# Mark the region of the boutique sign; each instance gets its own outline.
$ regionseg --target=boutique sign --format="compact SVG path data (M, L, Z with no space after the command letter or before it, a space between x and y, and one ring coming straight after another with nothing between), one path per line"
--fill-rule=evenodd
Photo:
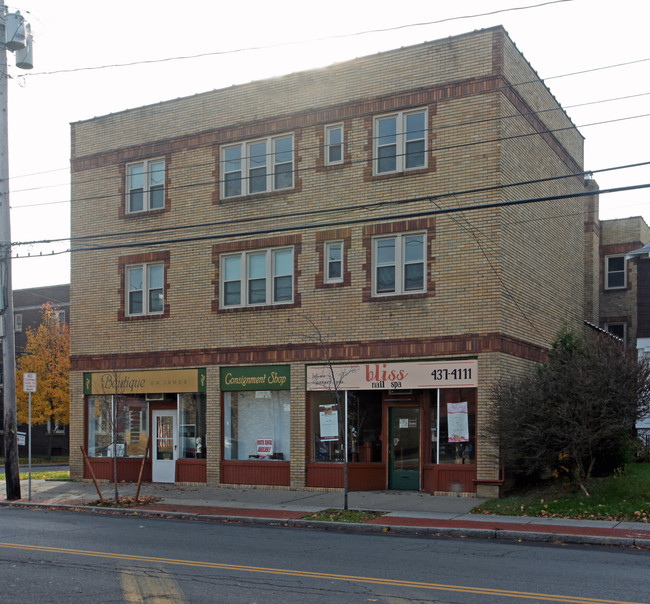
M307 391L327 390L334 390L335 386L339 390L388 390L478 387L478 362L474 360L460 360L458 361L430 361L383 363L372 363L352 365L312 366L307 367Z
M198 369L162 370L134 371L124 371L89 373L84 373L84 394L122 395L135 394L180 393L189 393L206 392L206 368Z

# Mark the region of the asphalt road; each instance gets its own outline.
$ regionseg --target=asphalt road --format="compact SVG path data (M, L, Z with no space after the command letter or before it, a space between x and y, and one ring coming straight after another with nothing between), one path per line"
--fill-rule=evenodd
M9 508L0 508L0 601L19 603L118 602L303 603L307 602L354 603L452 602L456 603L527 602L649 602L650 557L647 551L613 548L551 545L373 534L340 533L280 527L230 525L193 521Z

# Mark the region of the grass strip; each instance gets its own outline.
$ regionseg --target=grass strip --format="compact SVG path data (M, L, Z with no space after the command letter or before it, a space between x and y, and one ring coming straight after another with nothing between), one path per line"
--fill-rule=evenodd
M552 481L533 487L516 491L505 497L488 501L473 509L471 513L517 516L603 520L650 522L650 464L646 463L629 464L623 471L610 476L592 479L587 486L589 497L580 489L561 481Z
M324 521L350 523L364 523L368 521L382 516L385 512L380 512L353 510L328 509L315 513L306 515L301 517L302 520Z

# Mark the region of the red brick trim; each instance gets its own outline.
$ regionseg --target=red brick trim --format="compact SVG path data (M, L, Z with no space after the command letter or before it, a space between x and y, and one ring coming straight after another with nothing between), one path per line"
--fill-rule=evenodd
M409 359L475 355L495 352L540 363L546 361L547 349L531 343L501 333L467 334L448 337L394 339L328 343L326 356L336 362L352 362L370 359ZM252 347L251 346L210 349L182 350L130 353L120 353L105 355L74 355L71 360L71 370L76 371L97 371L111 369L137 369L218 365L286 363L320 363L325 356L322 346L314 343Z
M366 253L366 260L362 267L366 277L366 283L362 290L362 301L367 302L386 302L409 299L435 297L435 282L432 276L432 266L435 260L432 256L433 242L436 236L435 229L436 221L435 217L424 217L399 222L383 223L377 223L364 226L363 231L362 244ZM426 266L427 292L398 295L372 296L372 238L378 235L409 232L426 230L427 235Z
M601 257L611 256L616 255L623 255L629 252L637 250L644 246L645 244L639 241L624 243L619 243L607 245L601 245L599 250Z
M315 287L318 289L323 289L345 287L351 285L351 272L349 269L349 261L348 256L351 245L351 229L335 229L316 233L316 251L318 255L318 270L315 277ZM324 282L325 255L325 243L328 241L336 241L338 240L343 241L343 259L342 257L343 279L341 282L329 283Z
M423 172L436 171L436 164L432 142L436 138L431 128L437 109L436 103L491 92L501 92L513 105L573 172L581 172L582 169L560 142L512 86L503 77L503 58L493 52L493 67L495 75L443 84L349 103L327 108L296 113L209 131L81 157L73 157L71 163L72 173L152 156L209 145L217 145L270 135L284 131L293 131L297 137L302 129L343 120L365 116L369 139L366 148L368 160L363 177L368 180L375 178L396 178L418 174L420 170L372 177L372 119L374 115L421 106L429 108L430 131L428 168ZM296 167L298 174L300 162L296 157ZM219 183L219 171L214 180ZM299 142L296 138L296 149L299 150ZM301 185L296 181L297 190Z
M370 117L376 114L428 105L431 117L435 116L437 109L435 103L493 91L503 86L501 80L493 75L487 77L449 83L405 92L395 95L387 95L299 113L271 118L203 132L110 151L102 152L82 157L72 157L71 166L72 174L105 166L118 164L210 145L214 146L266 136L292 131L297 135L301 129L365 116ZM296 138L296 149L299 142Z
M301 295L297 290L297 283L301 273L298 260L301 253L302 243L302 235L285 235L276 237L263 239L231 241L213 245L212 252L212 260L215 267L215 273L213 284L215 291L215 297L212 301L212 312L220 313L247 312L265 310L278 310L296 308L301 306ZM220 255L225 253L242 252L251 250L271 248L293 246L294 250L294 302L289 304L277 304L262 306L227 308L220 308L220 296L219 283Z
M157 320L169 317L170 313L170 306L168 302L170 285L168 277L170 268L170 251L163 251L161 252L147 252L121 257L118 260L118 281L120 285L118 292L120 302L120 306L117 315L117 321L129 321ZM125 307L126 301L126 267L130 265L146 263L151 263L154 262L164 262L164 308L163 313L158 314L131 316L127 316Z

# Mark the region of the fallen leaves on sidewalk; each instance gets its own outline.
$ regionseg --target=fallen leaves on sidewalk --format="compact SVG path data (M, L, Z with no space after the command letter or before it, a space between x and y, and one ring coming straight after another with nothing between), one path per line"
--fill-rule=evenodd
M129 508L147 505L161 501L162 497L150 496L140 496L136 502L134 497L130 496L119 496L117 504L114 498L108 498L103 501L99 500L88 501L84 501L82 505L92 507L123 508Z

